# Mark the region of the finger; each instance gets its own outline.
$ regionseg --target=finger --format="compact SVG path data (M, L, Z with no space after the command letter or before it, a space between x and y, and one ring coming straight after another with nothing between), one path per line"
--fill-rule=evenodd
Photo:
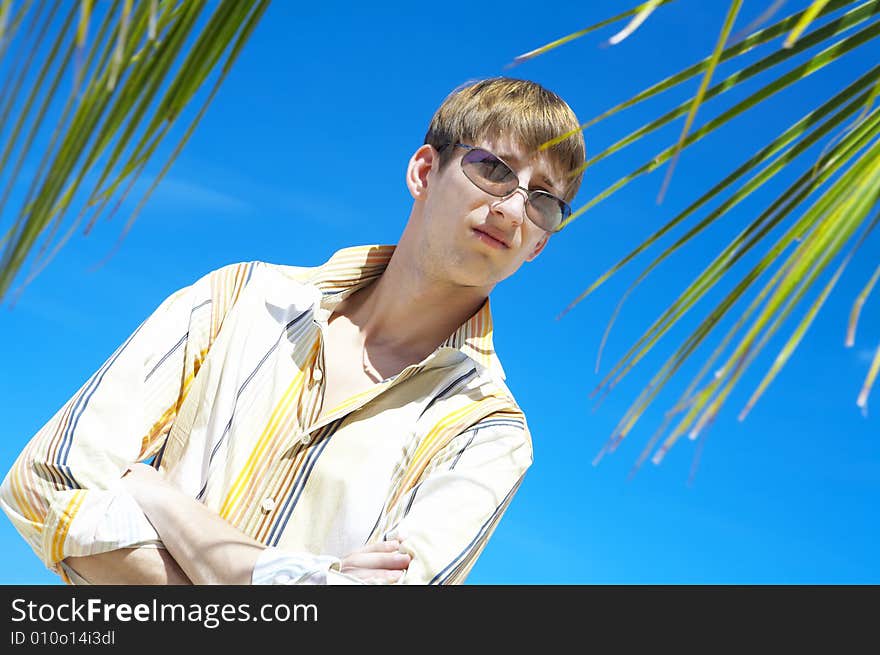
M376 542L372 544L369 544L362 549L363 551L372 552L395 552L400 546L400 542L397 540L388 540L390 541Z
M386 575L386 580L390 583L394 583L401 579L406 571L400 570L396 570L394 571L389 571Z
M385 553L375 552L371 553L354 553L343 560L343 565L351 566L356 568L373 569L403 569L408 567L412 559L409 554L394 552Z
M366 545L350 553L347 557L360 555L370 553L391 553L400 552L400 543L396 541L384 542L380 542Z
M405 571L393 570L379 570L377 571L372 571L372 573L369 577L370 582L378 584L391 584L397 582L403 575Z
M399 549L400 542L396 540L389 540L391 541L369 543L350 553L353 554L375 552L393 552Z
M392 583L396 582L403 576L404 572L399 570L369 569L352 569L345 572L346 574L361 580L361 581L371 583Z

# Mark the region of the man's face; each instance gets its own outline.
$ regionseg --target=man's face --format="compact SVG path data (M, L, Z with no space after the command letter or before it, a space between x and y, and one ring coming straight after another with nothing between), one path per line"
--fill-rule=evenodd
M439 160L436 150L426 145L420 148L411 159L408 171L408 182L414 197L424 202L420 225L416 226L421 256L428 272L463 286L491 288L514 273L524 262L533 260L541 252L550 235L531 221L526 214L526 193L520 189L505 198L498 198L480 189L466 177L461 167L461 158L468 151L457 147L445 167L438 172ZM562 180L553 170L547 157L542 154L528 153L514 142L499 140L481 140L468 144L488 150L505 161L519 178L519 186L531 190L540 188L562 198Z

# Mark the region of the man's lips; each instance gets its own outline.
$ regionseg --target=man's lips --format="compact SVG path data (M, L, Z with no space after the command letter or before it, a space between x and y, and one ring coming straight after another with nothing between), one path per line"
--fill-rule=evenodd
M490 245L497 244L497 247L508 248L510 247L505 238L500 234L484 227L477 227L473 228L475 232L489 240L490 240Z

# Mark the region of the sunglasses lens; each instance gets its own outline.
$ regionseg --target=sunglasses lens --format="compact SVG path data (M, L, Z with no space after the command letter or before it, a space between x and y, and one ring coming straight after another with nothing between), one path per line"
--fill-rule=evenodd
M546 193L534 192L530 196L530 200L527 206L527 212L529 216L538 226L547 231L554 232L558 229L563 220L570 214L570 210L566 204L556 197Z
M467 177L477 186L486 192L500 197L512 192L516 187L518 180L513 171L503 162L494 155L484 150L474 149L467 152L463 157L461 162L462 168Z

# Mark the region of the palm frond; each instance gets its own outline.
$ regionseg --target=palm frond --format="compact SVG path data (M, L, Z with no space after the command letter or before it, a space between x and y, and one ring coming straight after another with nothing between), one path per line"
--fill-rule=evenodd
M768 83L750 96L725 111L685 139L683 146L688 147L747 111L776 94L839 60L842 56L880 36L880 23L874 22L862 30L829 46L803 63ZM628 135L584 163L576 172L580 172L669 123L687 112L693 99L691 99ZM595 205L609 197L635 179L656 169L674 155L676 147L670 146L640 167L596 195L566 219L564 225L569 224ZM811 39L805 37L791 50L782 51L781 57L770 56L732 75L705 93L703 100L713 98L776 64L799 47L805 49L812 44ZM873 4L880 10L880 0L874 0ZM838 32L848 28L841 26Z
M711 60L710 56L655 84L582 124L576 129L561 135L541 145L545 149L618 113L666 91L706 71ZM871 17L880 5L877 0L869 0L856 6L832 23L810 34L808 44L798 43L798 50L789 54L779 52L766 59L767 65L775 65L806 49ZM798 12L724 49L719 58L720 64L750 51L773 40L798 23L804 12ZM833 0L822 10L822 15L853 4L852 0ZM762 71L747 67L739 72L740 76L750 77ZM588 159L587 166L595 163L599 158ZM606 156L614 151L606 151Z
M52 134L10 226L2 226L0 265L0 298L4 298L40 239L44 240L19 291L41 271L82 223L90 208L99 207L85 227L87 233L112 198L121 204L117 191L143 173L182 115L212 76L215 80L196 115L156 178L161 181L192 133L267 6L268 0L220 0L206 18L207 0L116 0L111 3L95 3L88 0L72 4L61 28L50 29L61 2L25 2L12 17L0 43L0 54L8 44L10 61L2 80L0 100L0 125L6 124L14 108L18 117L0 146L0 212L15 195L25 163L38 156L32 149L40 134ZM78 214L59 240L58 236L74 203L79 205ZM87 179L99 180L79 206ZM25 71L38 71L24 94ZM65 81L73 79L73 92L61 95ZM56 125L47 125L47 117L61 113ZM101 24L94 39L91 35L92 25Z
M869 394L880 370L880 346L878 346L874 356L868 373L857 400L857 406L860 407L865 415L867 414L867 402Z
M854 303L850 314L845 345L849 347L853 346L855 341L855 334L861 310L867 298L880 278L880 264L878 266L868 282L859 295Z
M722 217L726 216L731 209L786 168L790 163L838 126L862 106L865 96L864 92L842 108L840 103L851 98L853 94L863 90L880 71L878 65L814 111L807 114L694 202L646 240L602 276L576 300L580 300L594 290L618 270L657 241L701 207L717 196L739 178L802 136L801 140L786 150L740 187L737 191L650 263L629 287L622 297L606 329L599 351L596 369L598 371L604 346L616 317L629 295L664 261ZM817 125L818 121L834 110L838 111L823 124ZM861 129L856 139L873 125L860 122ZM818 166L826 161L827 149L814 165ZM816 176L815 168L809 175ZM806 132L809 127L813 128L813 132Z
M638 12L621 31L609 38L608 45L617 45L634 33L647 19L652 14L656 8L662 4L662 0L651 0L640 7Z
M864 231L859 240L838 268L809 310L788 341L777 356L772 366L748 401L744 409L740 412L739 419L743 420L769 385L789 359L831 292L845 269L866 238L872 231L878 221L876 217ZM876 198L875 197L868 206L868 210Z
M662 186L658 199L658 204L662 201L674 170L677 159L682 149L698 110L704 98L708 85L712 78L719 61L721 53L728 39L741 6L743 0L733 0L729 8L721 31L697 92L690 105L685 123L674 150L671 162Z
M795 209L799 204L838 170L853 152L857 152L876 136L880 127L880 112L874 112L871 121L852 133L827 155L818 175L809 168L759 216L738 235L627 352L614 368L593 391L594 395L604 387L610 388L617 384L660 339L680 319L733 268L742 257L755 247ZM809 228L813 214L807 213L793 225L693 335L699 342L752 283L771 266L783 252L796 243ZM826 193L819 197L818 212L834 197ZM743 314L747 317L753 310L753 306ZM682 354L689 355L693 349L689 348ZM707 372L704 367L700 377ZM656 378L650 386L657 384Z
M735 208L757 190L768 185L783 172L798 167L800 174L738 232L628 349L592 392L599 402L669 335L670 331L723 281L734 275L740 262L782 228L782 234L707 314L657 370L618 423L596 460L615 450L666 387L730 317L733 323L702 363L683 394L667 412L634 466L635 471L653 452L652 461L658 463L683 434L696 440L714 420L731 393L774 337L803 303L809 304L739 414L743 420L791 358L847 268L875 228L878 218L869 219L880 198L880 111L873 106L880 91L880 65L856 75L846 55L877 41L880 31L880 0L816 2L737 42L724 46L740 3L731 1L722 34L710 56L651 86L580 126L583 130L649 98L657 96L702 73L705 83L717 66L787 34L787 41L710 87L704 83L694 96L621 138L586 162L576 173L592 167L687 113L688 118L679 140L598 193L568 218L569 223L637 178L674 159L679 152L723 127L733 128L741 115L758 116L763 102L824 68L833 67L841 85L727 174L600 276L560 314L560 318L633 260L711 203L717 203L644 268L619 300L598 349L597 370L613 325L628 296L660 265L721 220L736 220ZM689 128L695 105L711 101L804 53L808 57L783 71L693 131ZM880 276L879 267L853 306L847 343L852 343L860 308ZM877 355L858 400L861 408L877 375ZM823 276L847 247L848 251L824 284ZM811 291L822 283L817 296L808 301ZM818 156L808 157L817 146L823 149ZM818 18L830 19L818 26Z
M699 394L699 398L691 405L691 410L654 457L658 462L679 436L690 429L690 438L695 438L703 427L714 418L724 401L762 349L816 280L818 276L861 224L865 216L876 202L879 178L877 168L880 144L876 144L845 172L826 193L821 195L800 221L786 235L792 245L808 234L809 238L804 240L796 247L783 267L784 273L762 311L727 361L716 373L716 378ZM766 327L766 331L758 338L761 330ZM714 395L714 400L707 402Z
M534 58L569 42L575 40L604 27L634 15L642 15L649 7L651 12L658 7L674 1L675 0L650 0L615 16L555 40L521 55L516 56L512 62L505 67L510 68L526 61Z
M785 41L783 47L788 48L792 47L800 36L828 3L829 0L816 0L805 10L804 14Z

